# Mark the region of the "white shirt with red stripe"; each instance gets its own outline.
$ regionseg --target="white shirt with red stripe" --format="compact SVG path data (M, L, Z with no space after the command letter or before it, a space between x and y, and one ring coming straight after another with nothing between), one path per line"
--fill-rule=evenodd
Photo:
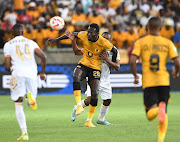
M100 80L100 86L105 86L103 85L107 86L105 85L110 84L110 68L109 64L105 61L103 59L102 64L102 68ZM109 51L106 51L107 56L108 54L108 59L111 60L112 60L113 53ZM120 55L118 51L116 60L120 61Z
M11 67L12 75L16 76L17 77L25 77L37 80L37 65L35 59L34 52L35 48L39 48L39 45L38 47L37 43L22 36L17 36L11 40L4 45L4 56L7 57L11 57L11 62L12 66Z

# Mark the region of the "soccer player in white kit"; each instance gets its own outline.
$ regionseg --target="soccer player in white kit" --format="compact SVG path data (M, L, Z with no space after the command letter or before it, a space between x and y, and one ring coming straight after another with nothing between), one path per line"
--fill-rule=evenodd
M111 67L118 71L120 68L120 58L119 51L116 58L116 62L113 62L112 59L112 52L108 51L107 51L100 54L100 58L103 60L102 64L102 68L100 80L99 94L104 103L101 104L100 113L97 122L97 124L108 125L113 125L106 120L105 121L105 117L108 111L110 103L111 103L112 93L112 89L110 83L110 67ZM87 99L82 100L81 103L83 107L85 107L89 105L91 98L91 90L89 85L87 85L87 91L84 93L87 94ZM71 120L74 122L77 116L75 113L76 109L77 106L75 105L71 114ZM106 32L105 32L101 35L105 38L111 42L111 38L112 38L110 33ZM83 53L83 50L82 51Z
M36 98L37 94L37 65L35 59L35 54L39 56L41 59L41 63L42 67L40 75L41 80L45 80L45 73L46 59L45 55L41 49L39 47L36 42L35 42L24 37L23 36L23 25L19 24L15 24L13 27L12 33L15 37L4 45L5 66L6 70L11 72L10 87L11 94L11 98L15 103L15 111L17 120L22 131L22 135L16 140L29 140L29 139L27 131L26 118L23 109L23 98L26 94L28 104L31 108L32 110L36 110L37 108Z

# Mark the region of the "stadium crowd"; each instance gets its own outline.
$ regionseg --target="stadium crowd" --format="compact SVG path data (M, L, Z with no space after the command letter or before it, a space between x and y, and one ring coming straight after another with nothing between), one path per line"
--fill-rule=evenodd
M165 37L173 41L178 48L180 48L180 2L177 0L7 0L0 3L0 48L3 48L4 43L12 39L12 35L11 31L14 24L19 23L23 23L25 30L24 36L37 42L41 49L58 48L64 48L71 47L71 39L63 40L58 43L54 45L48 46L45 43L48 38L55 38L64 34L66 29L72 32L86 30L87 26L91 23L97 23L100 27L100 33L107 32L111 32L113 39L113 44L118 48L131 49L134 43L138 38L142 37L147 34L146 29L146 25L149 18L153 16L157 16L161 19L163 26L161 30L160 35ZM49 25L49 20L54 16L60 16L64 19L65 23L65 28L59 31L52 30Z

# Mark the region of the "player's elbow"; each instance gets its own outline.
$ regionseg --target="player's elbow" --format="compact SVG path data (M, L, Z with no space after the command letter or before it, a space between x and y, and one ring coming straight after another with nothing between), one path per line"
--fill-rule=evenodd
M41 57L41 61L46 62L46 57L44 53Z

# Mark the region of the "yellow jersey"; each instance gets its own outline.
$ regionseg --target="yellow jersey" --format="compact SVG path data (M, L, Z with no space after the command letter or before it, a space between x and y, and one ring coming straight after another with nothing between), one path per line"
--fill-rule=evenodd
M111 43L107 40L101 36L99 34L99 38L96 42L92 42L88 40L87 31L84 31L77 34L78 38L80 38L82 42L84 50L83 58L79 61L80 64L84 64L83 65L93 69L101 70L102 68L102 61L103 60L99 59L99 55L102 51L106 51L107 50L111 51L113 47L113 44Z
M143 88L161 86L168 86L170 85L169 74L166 68L166 61L168 57L168 56L172 59L178 56L178 54L176 48L172 42L170 40L160 36L158 36L148 35L136 41L133 49L132 54L137 56L141 56L142 60L142 68L143 66L142 73L142 78Z

